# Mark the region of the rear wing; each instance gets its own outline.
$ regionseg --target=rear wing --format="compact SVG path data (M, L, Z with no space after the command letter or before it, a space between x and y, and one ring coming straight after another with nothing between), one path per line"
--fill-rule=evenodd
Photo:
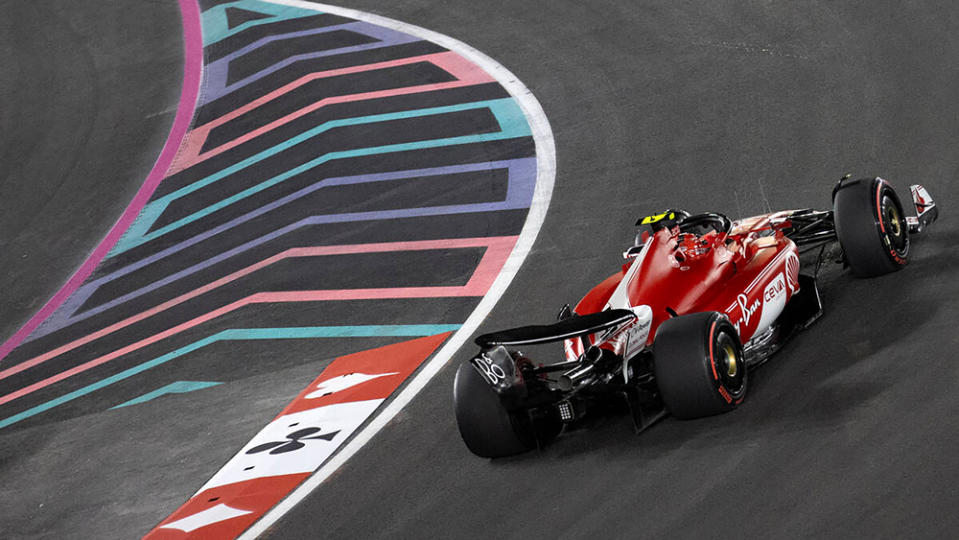
M630 309L615 309L581 316L573 316L550 325L536 325L520 327L481 335L475 338L475 343L483 349L487 349L498 346L514 346L543 344L565 340L598 332L622 325L635 319L637 315Z

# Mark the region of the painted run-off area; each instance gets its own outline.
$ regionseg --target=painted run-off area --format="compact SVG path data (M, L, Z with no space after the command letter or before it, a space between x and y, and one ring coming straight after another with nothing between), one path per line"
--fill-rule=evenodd
M367 343L418 343L422 336L439 336L402 371L391 371L390 388L338 438L322 439L330 451L298 474L313 472L445 341L438 356L447 359L465 337L446 338L486 312L517 269L537 232L526 220L530 206L549 201L538 180L544 172L538 152L544 121L529 121L531 96L498 66L459 43L399 24L377 24L311 8L245 0L208 6L181 1L186 48L184 88L176 122L156 167L115 227L63 289L0 349L0 430L21 430L150 404L171 404L192 394L241 387L245 378L300 363L313 363L322 379ZM295 346L284 362L235 365L250 342L271 342L279 357L287 343L315 342L313 356L303 357ZM373 378L356 384L375 388Z

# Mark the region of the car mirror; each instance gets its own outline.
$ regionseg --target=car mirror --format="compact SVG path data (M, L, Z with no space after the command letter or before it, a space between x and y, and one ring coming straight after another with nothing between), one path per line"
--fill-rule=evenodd
M643 249L645 245L640 245L636 246L632 246L622 254L624 259L629 259L638 255Z

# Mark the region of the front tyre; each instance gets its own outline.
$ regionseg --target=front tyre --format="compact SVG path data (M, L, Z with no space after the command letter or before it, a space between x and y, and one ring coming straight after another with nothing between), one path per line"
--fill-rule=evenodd
M730 411L743 401L747 386L747 375L742 346L737 332L726 317L716 312L703 312L678 317L666 320L658 327L653 346L654 371L657 384L667 409L678 419L691 419L714 415Z
M457 371L454 382L454 403L458 427L463 440L470 451L481 457L493 458L518 454L536 448L535 432L528 415L513 413L507 410L498 395L470 363L462 363Z
M840 183L834 194L834 216L837 235L847 261L854 275L861 277L871 277L886 274L900 269L907 264L910 243L908 227L900 200L892 187L882 178L873 178Z

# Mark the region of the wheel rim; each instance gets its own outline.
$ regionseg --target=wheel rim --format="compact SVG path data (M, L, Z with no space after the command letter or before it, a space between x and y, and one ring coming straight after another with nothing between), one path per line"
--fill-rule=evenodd
M724 331L719 331L716 337L716 348L718 355L714 360L716 369L723 385L735 398L744 390L745 380L745 367L742 362L740 349L730 335Z
M907 245L906 227L902 217L901 211L896 201L886 194L881 198L881 213L885 229L886 238L890 247L895 250L898 255L903 255Z
M736 357L735 351L731 345L728 344L723 346L722 353L723 351L723 361L726 367L726 372L729 377L734 377L737 375L739 367Z

